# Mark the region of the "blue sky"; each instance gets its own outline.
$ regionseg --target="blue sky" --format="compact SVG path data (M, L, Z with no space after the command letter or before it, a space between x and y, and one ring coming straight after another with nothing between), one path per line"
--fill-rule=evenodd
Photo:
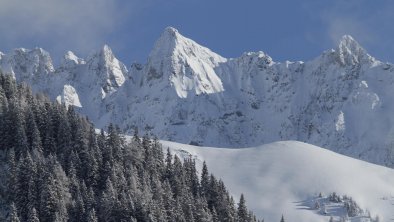
M211 49L225 57L236 57L247 51L265 51L276 61L293 60L309 60L317 56L323 51L335 47L341 35L350 34L375 57L383 61L394 62L394 6L394 1L384 0L332 0L328 1L308 0L278 0L274 1L252 0L128 0L0 0L0 51L6 53L14 48L21 47L30 48L41 47L50 52L56 63L67 50L73 51L79 56L84 57L106 44L112 48L117 57L128 66L134 61L144 63L154 43L166 26L174 26L184 35Z

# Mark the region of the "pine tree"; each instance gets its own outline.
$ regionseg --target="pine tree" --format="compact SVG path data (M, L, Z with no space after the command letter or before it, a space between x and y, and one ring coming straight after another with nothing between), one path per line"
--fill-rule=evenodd
M85 205L87 210L89 211L93 208L96 208L96 204L95 195L94 191L92 187L90 187L87 192L84 198Z
M163 203L166 214L167 221L171 221L171 219L175 218L175 200L174 200L172 191L170 183L169 184L168 180L165 180L163 184Z
M218 216L214 207L212 210L212 214L208 207L206 200L198 195L196 198L195 203L195 209L196 209L195 213L195 217L196 221L219 221L219 220Z
M98 220L97 216L96 215L95 209L93 208L88 212L86 221L89 222L97 222Z
M111 221L111 219L113 215L113 209L115 205L116 201L116 196L117 196L111 180L109 179L111 178L107 178L105 189L102 194L100 200L100 213L99 217L101 221Z
M183 222L187 222L183 211L182 208L181 203L179 199L180 198L176 198L175 205L174 218L171 219L175 219L175 221Z
M9 105L9 111L7 115L6 122L8 130L8 135L10 135L7 142L13 146L15 150L17 156L18 156L23 152L27 151L28 146L27 139L25 131L25 124L23 110L21 106L15 98L10 100Z
M199 183L196 169L195 162L191 157L184 159L183 169L184 167L185 171L185 183L187 187L189 187L194 197L196 197L198 193L199 189Z
M175 155L174 159L172 176L170 179L171 187L172 185L174 195L175 197L184 195L183 194L184 188L184 174L183 170L182 163L179 158Z
M84 199L83 198L80 190L79 189L76 195L75 194L73 200L74 200L71 205L69 214L72 221L83 221L86 217L85 206Z
M123 141L120 135L119 130L117 127L111 124L110 124L108 128L107 144L107 148L111 150L112 150L112 154L114 159L118 160L122 158L123 150L124 146Z
M166 179L170 180L170 179L172 176L172 167L173 169L172 162L172 155L169 148L167 148L166 159L165 158L165 163L166 167L165 165L164 179Z
M212 222L219 222L220 221L216 211L214 207L212 210Z
M285 222L284 216L282 215L280 222Z
M220 218L224 217L224 216L221 211L223 209L218 209L220 195L219 192L219 183L213 174L211 174L209 178L209 182L206 193L206 197L209 209L213 210L211 209L214 207L216 207L217 212Z
M16 155L13 148L12 148L8 151L7 160L8 167L7 172L7 190L11 191L12 192L8 192L8 201L11 202L15 202L16 196L15 192L13 191L17 190L17 181L18 179L17 172L19 172L16 161Z
M238 206L238 221L241 222L246 222L250 221L249 214L246 205L245 199L243 194L241 194L240 200Z
M208 192L209 188L208 189L210 181L209 180L209 175L207 166L205 161L204 160L201 175L201 196L206 196Z
M8 111L8 100L5 94L4 90L1 86L1 83L0 86L0 135L2 135L2 137L0 137L0 150L2 150L6 148L8 132L7 128L8 126L4 117L7 115ZM0 78L2 76L0 72Z
M18 216L18 212L14 203L11 204L10 215L8 219L9 222L20 222L20 220Z
M16 204L21 213L21 218L24 222L27 219L29 210L37 205L37 197L36 192L37 188L35 183L36 173L36 168L30 155L28 151L25 157L21 157L19 163L18 162L17 183L16 190L14 190L16 199Z
M233 198L233 197L228 195L228 199L229 199L228 203L229 213L230 218L227 220L232 221L236 221L237 214L237 210L235 208L235 202Z
M57 135L55 135L56 139L57 149L57 155L60 159L60 161L64 167L64 171L68 172L69 168L69 164L68 159L72 151L71 143L72 141L72 135L71 128L66 109L66 107L63 107L63 111L59 113L59 119L57 129Z
M29 212L27 220L27 222L40 222L40 221L37 214L35 207L34 207L30 209Z
M96 187L98 182L99 176L99 164L100 160L97 160L100 158L100 154L98 150L99 150L95 136L94 128L92 127L90 130L89 135L87 155L88 157L88 164L86 172L86 176L85 180L88 187Z
M139 132L138 127L135 127L134 130L133 136L133 140L136 144L140 144L141 142L141 141L139 137Z
M192 204L188 204L186 207L186 209L185 220L189 222L195 222L194 215L195 209L194 209Z
M67 220L68 214L67 210L67 206L69 202L70 194L68 188L68 181L66 176L60 165L58 163L53 156L49 155L45 168L45 175L43 175L43 183L41 189L40 198L40 219L42 222L51 221L55 221L60 219Z
M54 190L54 186L52 183L53 180L50 175L45 181L42 188L40 204L40 218L41 218L43 222L50 221L54 221L55 219L56 207L57 202L56 198L56 194Z

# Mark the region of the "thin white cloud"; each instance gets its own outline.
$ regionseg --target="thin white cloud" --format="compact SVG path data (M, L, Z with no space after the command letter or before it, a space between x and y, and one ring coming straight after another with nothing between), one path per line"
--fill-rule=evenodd
M391 27L394 16L393 12L394 8L393 2L384 0L380 1L356 0L347 0L345 1L336 1L329 7L323 10L321 17L324 24L326 24L326 32L333 44L337 44L342 35L348 34L352 35L359 42L365 47L370 49L386 57L389 49L393 50L392 38L394 34Z
M333 17L328 20L328 25L327 29L328 35L333 44L338 43L338 42L343 35L345 35L349 34L356 38L356 40L357 40L364 43L370 43L376 40L377 36L366 27L362 22L357 19L350 17L341 17L337 16L339 17Z
M23 45L15 45L26 42L40 44L47 46L52 51L66 50L66 46L80 52L85 53L102 44L105 42L106 36L117 28L123 17L128 13L123 6L129 6L127 1L121 2L122 6L118 1L106 0L0 0L0 45L16 47L23 47Z
M312 30L306 31L305 36L306 39L317 46L323 45L335 48L342 36L348 34L353 36L371 55L376 57L381 60L394 61L394 45L392 39L394 39L394 32L392 28L392 22L394 19L394 1L390 0L381 0L377 1L363 0L343 0L321 1L305 0L302 6L309 18L313 18L319 27L311 26Z

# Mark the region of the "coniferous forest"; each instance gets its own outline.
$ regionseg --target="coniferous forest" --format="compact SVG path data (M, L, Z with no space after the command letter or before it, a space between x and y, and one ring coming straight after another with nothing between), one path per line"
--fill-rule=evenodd
M201 174L197 172L195 161L190 158L182 160L168 152L164 152L158 140L147 135L139 137L137 130L130 141L125 139L116 126L109 125L105 132L97 133L93 125L88 119L77 114L73 108L51 102L44 94L34 94L26 84L17 84L11 76L0 74L0 221L56 222L61 221L175 221L210 221L257 221L253 213L247 209L244 197L236 204L223 182L209 173L205 162Z

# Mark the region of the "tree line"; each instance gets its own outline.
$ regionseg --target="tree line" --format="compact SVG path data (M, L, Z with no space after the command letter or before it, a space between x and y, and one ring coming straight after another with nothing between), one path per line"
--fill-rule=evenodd
M85 117L78 115L73 108L51 102L44 94L33 94L29 86L25 84L17 84L11 76L0 74L0 221L54 222L62 221L183 221L192 222L219 221L250 222L259 221L253 213L247 209L245 198L242 194L237 205L223 182L208 171L207 166L204 162L201 174L197 173L195 160L191 158L181 159L169 151L165 152L157 139L147 135L140 137L137 130L130 141L126 140L117 127L110 124L106 131L97 132L91 122Z

